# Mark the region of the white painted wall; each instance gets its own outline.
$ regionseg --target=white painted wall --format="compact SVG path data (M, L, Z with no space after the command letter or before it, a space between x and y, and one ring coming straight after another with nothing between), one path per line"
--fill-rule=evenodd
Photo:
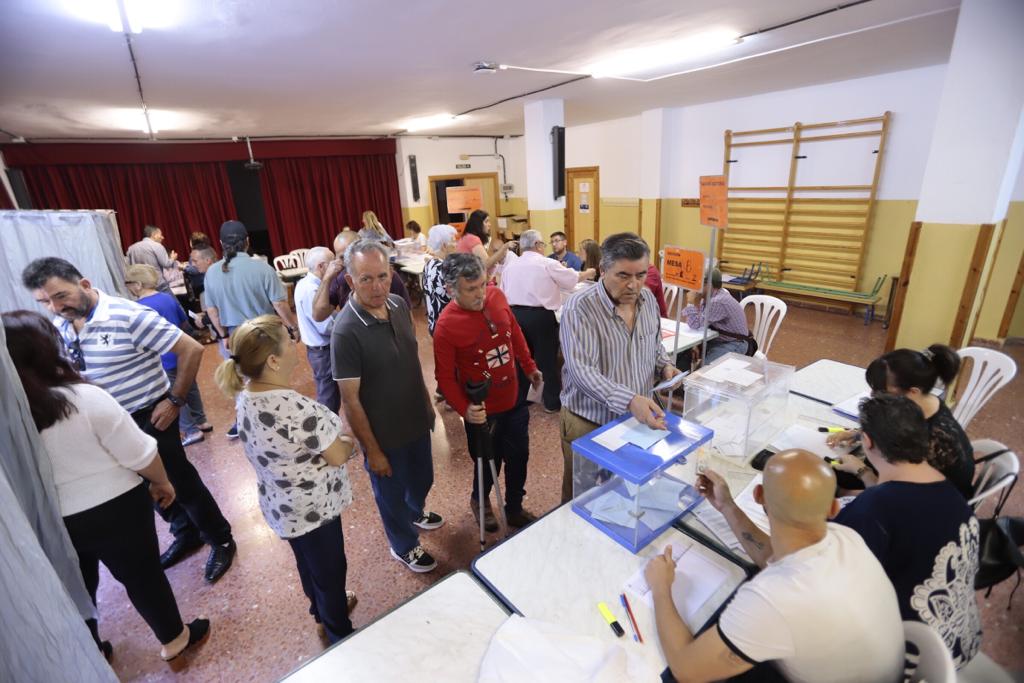
M487 138L436 138L404 136L398 138L398 162L401 205L407 207L429 205L428 177L434 175L447 175L461 173L482 173L499 172L499 182L502 182L500 160L490 157L475 157L465 161L459 158L460 154L492 154L494 150L494 140ZM515 186L514 192L509 196L526 197L526 171L523 137L498 139L498 152L505 156L508 182ZM418 177L420 189L420 199L417 203L412 200L412 189L408 160L409 154L416 155ZM471 163L471 169L457 169L456 164Z
M526 102L524 108L525 151L527 180L527 197L530 210L552 210L565 208L565 196L554 198L553 146L551 139L551 129L556 126L564 126L564 103L562 99L546 99Z
M611 120L587 125L566 127L566 167L600 166L600 196L638 198L641 190L641 116Z

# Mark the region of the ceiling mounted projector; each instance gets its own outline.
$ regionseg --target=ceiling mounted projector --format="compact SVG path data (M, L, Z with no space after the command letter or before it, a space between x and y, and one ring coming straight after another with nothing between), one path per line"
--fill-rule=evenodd
M473 73L478 74L494 74L498 69L498 64L494 62L483 61L479 61L473 64Z

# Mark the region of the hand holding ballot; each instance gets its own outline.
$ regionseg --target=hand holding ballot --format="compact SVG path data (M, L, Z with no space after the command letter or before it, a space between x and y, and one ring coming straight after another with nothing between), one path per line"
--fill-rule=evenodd
M718 512L723 512L729 505L733 504L733 498L727 483L724 478L714 471L708 468L703 471L698 477L697 482L697 489Z
M664 412L656 402L649 398L639 395L635 395L628 406L631 413L639 422L653 429L665 430L666 426L664 418Z

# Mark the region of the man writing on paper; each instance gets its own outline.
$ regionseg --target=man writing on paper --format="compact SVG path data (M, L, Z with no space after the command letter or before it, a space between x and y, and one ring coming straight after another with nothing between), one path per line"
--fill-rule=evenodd
M650 260L650 251L646 242L634 233L620 233L609 236L602 245L601 277L597 284L572 295L564 304L559 336L565 360L561 398L561 435L564 464L561 502L566 502L572 497L572 441L628 412L650 428L665 429L664 412L650 397L656 380L673 378L679 371L670 361L661 343L659 310L653 294L644 286Z
M678 614L670 591L676 573L671 547L651 561L644 573L653 594L658 635L672 675L679 682L723 680L757 667L756 679L814 683L894 682L901 679L904 651L903 629L896 594L885 572L858 534L826 520L839 509L834 497L835 476L823 459L807 451L791 450L772 456L765 467L763 483L754 489L754 499L764 507L770 524L770 535L759 529L735 503L723 478L709 470L699 478L698 487L714 508L723 514L746 551L763 570L739 589L716 623L696 639Z

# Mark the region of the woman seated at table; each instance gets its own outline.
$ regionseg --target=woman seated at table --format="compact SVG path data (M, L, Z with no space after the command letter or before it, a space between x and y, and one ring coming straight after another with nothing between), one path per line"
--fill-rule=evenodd
M363 212L362 217L363 228L359 230L358 235L360 239L374 239L382 242L388 247L394 249L394 243L392 239L388 234L374 212L369 210Z
M124 586L130 602L162 645L160 655L176 669L185 662L179 655L204 640L209 632L210 621L201 618L184 625L174 595L159 560L159 546L152 507L153 501L165 508L176 498L153 438L143 432L110 394L83 379L63 354L63 344L53 324L37 312L13 311L2 314L7 348L16 367L52 470L58 508L79 561L82 577L94 604L100 579L99 562L103 563L115 579ZM112 655L111 643L99 639L97 619L89 619L86 624L107 659Z
M907 397L920 407L928 423L930 438L929 464L944 474L967 499L973 495L974 458L970 440L943 400L931 392L939 379L945 387L956 378L960 367L960 357L950 346L935 344L922 351L907 349L897 349L872 361L865 373L867 383L874 393L888 393ZM877 482L875 473L862 461L853 457L846 457L837 469L855 474L865 486L871 486ZM829 445L849 444L859 439L859 430L850 430L828 436ZM852 489L844 480L841 485Z
M357 597L345 587L347 567L340 513L353 499L345 464L352 454L354 441L337 414L291 388L289 381L299 363L298 352L279 316L264 315L242 323L230 337L231 356L216 369L215 379L224 392L235 399L238 430L246 455L257 475L259 504L268 526L292 546L303 590L310 601L310 611L331 644L354 631L348 615Z
M592 239L585 239L579 243L577 254L583 263L582 273L592 269L595 271L594 281L600 277L600 271L601 251L599 243Z

